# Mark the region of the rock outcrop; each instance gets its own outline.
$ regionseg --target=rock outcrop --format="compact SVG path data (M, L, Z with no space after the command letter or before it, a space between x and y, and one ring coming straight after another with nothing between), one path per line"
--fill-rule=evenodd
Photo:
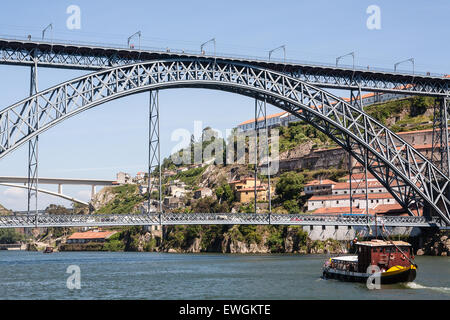
M112 187L105 187L102 189L97 193L95 195L92 199L90 203L91 211L93 211L97 210L101 208L107 204L115 198L115 195L113 191L112 192Z
M442 256L450 256L450 231L440 231L440 232L426 236L423 243L417 251L415 255L421 255Z

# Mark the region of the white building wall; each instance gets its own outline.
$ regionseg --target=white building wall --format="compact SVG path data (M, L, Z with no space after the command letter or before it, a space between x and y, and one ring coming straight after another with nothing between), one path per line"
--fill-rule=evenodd
M363 237L369 237L375 235L375 228L372 226L370 230L367 226L358 226L354 227L342 226L302 226L303 230L308 233L309 238L314 241L315 240L324 240L331 239L341 241L348 241L353 240L356 236ZM417 236L421 234L420 228L410 227L387 227L384 229L388 232L383 232L382 227L378 227L378 235L384 234L382 235L386 238L387 233L392 236L397 235Z
M369 194L378 193L387 193L387 190L383 187L382 186L378 187L368 188L368 192ZM339 190L333 189L332 193L333 195L337 195L350 194L350 190L348 189L337 189ZM365 190L364 183L357 189L352 189L352 193L355 194L365 194Z
M308 211L315 210L319 208L333 208L346 207L350 207L350 198L346 199L333 200L335 199L328 200L326 199L320 200L308 200ZM383 204L394 204L396 203L395 199L391 198L383 198L379 199L368 199L368 208L374 208L378 205ZM353 207L357 208L366 209L366 199L364 198L362 199L352 199Z

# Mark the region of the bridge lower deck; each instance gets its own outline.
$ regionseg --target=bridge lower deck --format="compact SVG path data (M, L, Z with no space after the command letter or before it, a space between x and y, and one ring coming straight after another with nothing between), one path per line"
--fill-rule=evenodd
M0 216L0 228L21 228L44 227L83 227L128 226L173 225L237 225L241 224L254 225L286 225L319 226L368 226L403 227L442 227L446 225L438 218L417 217L409 216L385 217L363 216L338 216L295 214L252 214L236 213L232 214L226 213L194 213L186 214L164 213L162 214L144 214L76 215L55 215L43 214L27 215L21 214L6 216Z

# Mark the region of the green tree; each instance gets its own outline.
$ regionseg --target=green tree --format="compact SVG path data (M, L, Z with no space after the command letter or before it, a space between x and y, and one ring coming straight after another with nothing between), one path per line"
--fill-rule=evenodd
M223 184L217 188L216 191L216 195L219 200L219 202L225 202L232 203L234 200L234 194L232 189L229 184Z
M229 207L227 203L220 203L215 199L212 197L207 197L200 199L192 204L192 212L201 213L218 213L229 212Z
M0 229L0 243L3 244L11 244L16 243L20 241L24 240L24 236L13 229Z
M292 200L297 200L300 196L304 186L304 182L305 178L304 178L303 174L299 174L294 172L287 172L282 174L279 181L276 186L276 193L280 196L283 201Z

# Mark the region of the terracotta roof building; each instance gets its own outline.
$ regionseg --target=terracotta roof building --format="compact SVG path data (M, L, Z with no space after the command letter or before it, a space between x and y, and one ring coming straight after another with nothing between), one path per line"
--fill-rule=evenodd
M306 195L314 195L327 194L331 194L333 187L338 183L328 179L323 179L325 180L314 180L304 185L304 191Z
M67 243L79 243L98 242L104 242L110 237L117 232L113 231L99 231L95 230L94 231L80 232L76 232L74 233L67 239Z
M308 211L313 211L320 208L333 208L350 207L350 198L348 194L342 194L338 195L325 195L315 196L311 197L308 201ZM377 205L384 204L396 204L395 200L390 193L373 193L367 195L368 201L368 205L369 209L375 208ZM366 194L356 194L352 196L352 207L356 208L365 209L366 207Z

